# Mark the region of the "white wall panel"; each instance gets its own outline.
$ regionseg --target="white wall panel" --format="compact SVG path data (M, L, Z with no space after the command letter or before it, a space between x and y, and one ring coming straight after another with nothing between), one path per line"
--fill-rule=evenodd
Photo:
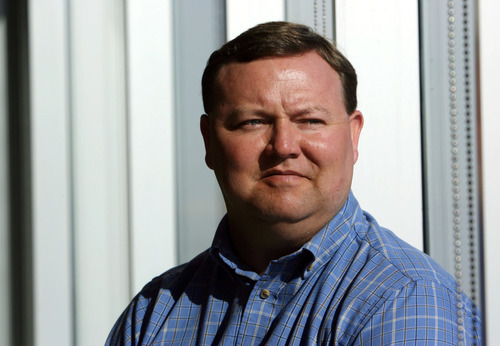
M365 121L360 140L358 161L355 167L353 186L353 190L363 209L371 213L381 225L392 230L403 239L418 248L423 249L423 227L421 171L420 108L418 13L417 1L385 0L375 1L351 0L336 0L336 38L340 49L352 63L358 75L358 107L364 115Z
M174 161L174 87L171 4L169 0L161 0L149 1L147 7L143 1L133 0L127 2L127 14L128 90L130 137L130 160L131 218L132 292L136 293L150 280L176 264L176 250L177 240L175 227L176 223Z

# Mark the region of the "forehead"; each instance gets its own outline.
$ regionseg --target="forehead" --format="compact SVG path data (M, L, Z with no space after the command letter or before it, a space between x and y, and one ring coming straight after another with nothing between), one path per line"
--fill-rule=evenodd
M287 56L273 56L250 61L251 62L231 62L222 66L217 75L215 80L220 80L237 73L241 76L247 74L255 75L260 70L264 71L280 69L293 69L306 71L309 73L317 73L322 74L326 73L339 76L336 71L319 55L314 51L310 51L302 54Z
M232 62L222 67L217 76L215 85L216 89L216 102L225 102L235 98L241 98L252 95L262 97L278 92L289 92L298 96L309 91L321 96L342 100L342 95L340 79L336 71L321 57L315 52L309 52L301 55L281 57L272 57L244 63Z

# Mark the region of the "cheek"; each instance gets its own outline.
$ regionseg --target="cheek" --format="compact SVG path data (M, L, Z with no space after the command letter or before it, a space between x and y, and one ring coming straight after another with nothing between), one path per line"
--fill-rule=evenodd
M248 169L256 159L255 147L250 144L236 138L228 137L230 138L222 138L218 141L215 154L221 170L224 175L230 175L236 172Z
M350 138L348 133L346 134L342 132L332 135L318 135L307 141L303 151L308 156L310 160L314 162L321 167L327 167L334 166L331 168L340 171L345 166L351 165L352 161L352 147Z

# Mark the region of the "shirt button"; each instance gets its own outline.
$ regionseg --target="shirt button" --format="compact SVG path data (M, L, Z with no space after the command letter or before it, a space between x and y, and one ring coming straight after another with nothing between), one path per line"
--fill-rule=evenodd
M266 299L270 296L270 291L267 289L263 289L260 293L260 298L265 300Z

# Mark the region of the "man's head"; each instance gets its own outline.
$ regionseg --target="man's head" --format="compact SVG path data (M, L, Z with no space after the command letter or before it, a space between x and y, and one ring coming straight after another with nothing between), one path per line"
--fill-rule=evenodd
M307 49L289 54L268 55L247 61L232 59L212 65L213 81L206 85L208 94L204 94L208 115L202 115L200 124L206 148L206 163L215 173L225 200L230 229L235 246L240 253L247 248L258 248L261 254L267 246L270 259L278 253L284 254L303 245L337 213L347 198L350 190L353 166L357 158L357 144L363 121L361 113L355 110L346 110L344 89L340 75L316 50ZM304 27L286 23L272 23L260 26L259 32L266 28L273 40L279 40L280 36L270 28L289 27L299 31ZM245 39L244 34L234 41L251 42L250 51L259 52L259 42L263 41L263 51L272 43L263 37L259 39ZM224 47L239 46L234 43L227 43ZM289 36L286 29L285 39Z
M355 111L357 104L356 90L357 86L357 77L354 69L351 64L331 43L308 27L303 25L287 22L270 22L255 26L223 45L220 49L213 52L209 59L202 78L202 91L205 113L210 114L217 100L218 102L216 80L219 72L222 67L232 62L248 62L270 57L280 57L301 55L307 52L314 51L326 61L338 74L342 85L344 105L348 115Z

